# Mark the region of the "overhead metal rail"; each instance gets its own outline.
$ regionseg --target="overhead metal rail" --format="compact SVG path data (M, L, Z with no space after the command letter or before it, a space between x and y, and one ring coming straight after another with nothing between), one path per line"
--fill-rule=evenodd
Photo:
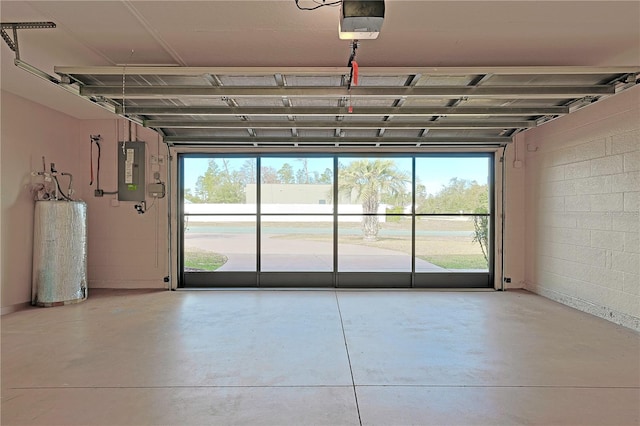
M459 86L399 87L369 87L359 86L353 87L348 91L346 87L335 86L317 87L228 87L184 86L127 86L124 94L122 86L109 86L85 85L80 87L80 95L87 96L119 97L126 99L175 98L195 98L200 97L225 98L262 98L266 97L309 98L337 98L348 96L359 98L392 99L425 97L448 98L454 97L506 99L562 99L577 97L616 94L615 86L606 85L580 86L538 86L534 85L520 86L485 86L465 87Z
M450 129L458 130L463 129L474 129L479 128L488 129L531 128L536 126L536 121L451 121L447 122L431 121L410 122L390 121L375 121L361 122L343 121L339 122L333 121L295 121L295 127L299 129L333 129L337 126L346 129ZM294 126L291 122L285 121L185 121L163 120L144 120L143 123L145 127L178 128L231 129L242 129L250 127L254 129L288 129Z
M348 145L373 145L380 144L409 146L437 144L441 146L464 145L505 145L511 142L511 137L477 137L471 136L465 137L459 136L410 138L412 137L360 137L353 138L345 137L311 137L307 138L299 137L223 137L201 136L168 136L163 139L170 144L237 144L280 145L294 146L299 145L312 145L316 146L329 145L335 146Z
M18 23L2 23L2 38L16 55L15 64L26 71L131 121L156 130L169 145L227 147L407 147L419 148L438 147L499 147L509 143L514 135L575 111L638 84L640 67L582 67L560 66L525 67L359 67L360 85L350 85L350 67L202 67L142 66L54 67L57 78L21 60L18 43L18 29L56 28L53 22L22 22Z
M126 113L134 115L145 115L160 116L164 115L189 116L284 116L314 117L348 115L353 117L376 116L385 116L390 115L408 117L458 116L530 116L553 115L564 115L569 113L569 106L531 107L375 107L359 106L350 112L347 107L214 107L158 106L126 106ZM117 114L123 114L123 108L118 105L115 110Z
M350 67L190 67L168 66L100 66L90 67L56 66L53 70L60 75L85 75L106 76L111 75L120 76L124 73L129 75L192 76L215 75L260 76L269 75L322 76L345 75L350 73ZM488 74L495 75L581 75L638 74L638 67L594 67L554 66L512 67L369 67L361 66L358 73L362 76L386 76L409 75L451 76Z
M143 125L161 131L167 144L224 147L354 147L363 146L386 147L451 147L504 146L516 134L567 114L637 84L639 69L632 67L470 67L453 68L417 67L360 67L360 85L346 85L350 69L346 67L294 68L258 67L254 68L178 67L56 67L56 71L83 96L93 100L113 102L117 113L141 120Z

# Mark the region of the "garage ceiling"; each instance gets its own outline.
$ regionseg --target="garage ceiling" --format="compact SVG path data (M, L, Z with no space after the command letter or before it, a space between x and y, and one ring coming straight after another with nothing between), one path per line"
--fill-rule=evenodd
M2 49L2 88L79 118L115 117L94 106L100 105L161 132L168 143L237 146L344 146L503 145L513 134L536 126L636 84L640 67L640 2L592 1L418 1L388 0L385 21L379 40L362 41L355 57L360 65L359 84L348 89L350 69L346 66L351 46L337 37L338 8L324 7L312 12L298 10L293 0L231 1L122 1L1 1L2 22L54 21L57 29L19 31L21 58L62 82L51 85L13 67L13 52L5 45ZM93 102L81 102L69 92L75 92Z

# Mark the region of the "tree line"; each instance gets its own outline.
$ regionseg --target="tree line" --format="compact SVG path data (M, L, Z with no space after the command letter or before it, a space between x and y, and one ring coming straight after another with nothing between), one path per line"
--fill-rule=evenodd
M399 169L394 161L389 159L364 159L354 161L345 166L340 164L338 168L338 190L340 197L354 203L361 203L364 215L362 221L363 239L376 241L380 227L377 214L380 204L392 205L391 210L402 214L405 207L412 204L411 179L408 173ZM425 186L419 182L416 185L416 213L428 214L476 213L481 215L474 216L474 234L473 241L479 243L485 259L488 259L489 220L487 216L482 215L488 213L489 201L488 185L455 177L435 193L428 193ZM198 203L245 203L245 185L257 183L256 162L249 159L245 161L240 169L232 169L228 159L215 160L211 159L205 173L197 179L193 193L189 190L185 191L184 199ZM324 172L310 171L306 159L300 159L300 167L296 170L290 163L284 163L279 170L269 166L261 167L260 175L263 184L333 184L333 171L327 167Z
M364 212L376 212L379 204L383 203L400 209L411 204L411 179L408 173L400 170L393 160L383 159L370 160L364 159L351 162L348 166L340 165L338 175L339 192L354 202L366 203L369 207ZM185 193L185 199L197 203L244 203L245 185L255 184L257 177L255 160L247 159L239 169L232 168L228 159L211 160L204 174L198 177L194 190L188 189ZM416 185L416 212L431 214L446 213L487 213L489 192L487 184L480 184L474 181L453 177L435 193L428 193L426 187L418 181ZM333 170L327 168L321 173L316 170L309 170L307 159L300 159L297 169L286 161L279 169L269 166L262 166L260 172L261 182L265 184L333 184Z
M257 173L255 160L247 159L239 169L232 169L228 159L215 160L211 159L208 163L208 167L204 174L198 177L193 192L190 188L185 191L184 198L189 201L196 203L245 203L245 185L256 183ZM279 170L270 166L262 166L260 172L261 182L265 184L331 184L333 180L333 171L327 167L323 173L313 170L309 170L307 159L300 159L301 165L296 170L290 163L284 163Z

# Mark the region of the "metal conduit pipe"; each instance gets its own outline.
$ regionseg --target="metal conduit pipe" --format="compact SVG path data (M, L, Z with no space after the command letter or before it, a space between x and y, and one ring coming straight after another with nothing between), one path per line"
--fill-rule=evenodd
M168 280L168 290L170 291L174 290L174 281L172 277L174 259L173 256L173 246L172 241L173 237L172 232L172 216L171 212L172 208L172 175L171 171L172 165L170 145L163 142L167 150L167 160L166 164L167 170L167 209L168 231L168 257L167 262L168 268L166 280Z
M504 277L505 270L504 260L505 256L504 247L505 236L504 238L505 230L505 226L506 218L505 214L506 188L506 157L505 159L506 146L503 146L502 153L501 161L502 165L502 174L501 178L502 182L501 195L501 259L501 283L500 287L501 291L505 291L505 275Z

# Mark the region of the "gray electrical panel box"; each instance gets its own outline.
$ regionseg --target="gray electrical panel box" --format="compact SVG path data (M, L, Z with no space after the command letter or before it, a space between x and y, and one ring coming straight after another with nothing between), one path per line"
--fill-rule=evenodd
M123 201L143 201L146 199L145 194L145 142L136 141L134 142L118 142L118 200Z

